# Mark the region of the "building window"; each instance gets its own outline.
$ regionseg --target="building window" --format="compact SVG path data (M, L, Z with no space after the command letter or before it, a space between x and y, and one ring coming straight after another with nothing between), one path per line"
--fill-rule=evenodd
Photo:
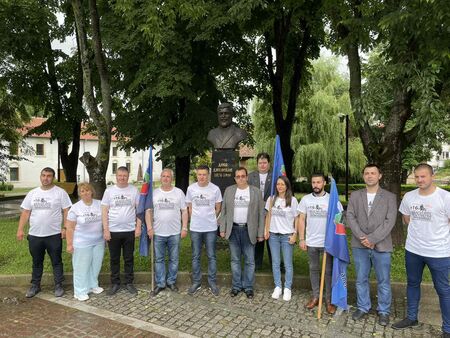
M44 154L44 144L36 144L36 155L38 155L43 156Z
M119 156L117 155L118 151L118 147L113 147L112 150L112 156Z
M126 149L126 155L128 158L131 154L131 153L130 149Z
M131 163L129 162L126 163L126 167L128 170L129 173L131 170Z
M19 168L17 167L14 167L10 168L10 181L19 181Z
M118 166L116 162L113 162L112 165L112 174L116 174L116 173Z

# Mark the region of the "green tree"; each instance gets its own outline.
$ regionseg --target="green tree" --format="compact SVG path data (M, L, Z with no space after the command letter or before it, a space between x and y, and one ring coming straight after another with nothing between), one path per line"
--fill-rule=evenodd
M299 106L297 110L291 140L295 154L293 172L296 177L308 177L315 172L323 172L327 174L331 174L337 179L345 174L345 125L340 120L339 116L350 115L351 126L355 125L352 115L348 93L348 79L338 73L338 62L336 58L322 58L312 62L311 78L308 87L299 96ZM256 102L253 116L255 129L256 150L272 152L275 129L269 106L261 101ZM366 161L359 138L354 135L350 135L349 157L350 161L350 175L353 180L359 180L361 171Z
M82 120L85 116L82 106L82 100L81 69L76 55L71 57L58 50L52 49L51 42L56 39L62 40L74 31L70 26L59 26L56 17L56 13L61 11L58 1L38 1L34 0L18 1L9 1L3 0L0 7L0 82L11 93L11 97L17 105L28 105L35 113L39 113L48 118L44 124L29 133L41 133L50 131L53 138L58 140L58 147L65 175L68 181L76 182L76 175L78 163L79 143ZM69 146L71 142L72 146L69 154Z
M355 118L358 123L358 131L368 160L379 164L383 171L383 186L400 196L403 154L406 149L415 143L429 144L433 140L442 136L445 128L440 128L442 121L448 121L448 106L443 105L448 89L450 32L442 27L448 27L450 23L450 10L445 1L422 1L418 0L390 2L381 1L369 2L357 0L353 0L343 3L329 2L327 10L330 20L331 40L337 42L335 46L348 57L350 76L350 97ZM393 233L394 243L399 244L403 243L404 232L399 218ZM359 51L367 51L377 47L363 73L364 66ZM365 75L367 82L362 82Z

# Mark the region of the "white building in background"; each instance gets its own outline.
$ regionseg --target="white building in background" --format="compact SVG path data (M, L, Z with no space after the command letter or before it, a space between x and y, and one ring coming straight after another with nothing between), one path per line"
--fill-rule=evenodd
M445 161L450 160L450 145L443 143L441 152L439 152L433 151L433 158L427 163L429 164L434 168L440 168L444 167L445 163Z
M15 161L9 161L9 170L8 181L16 187L34 187L40 185L40 171L45 167L52 167L56 172L58 167L58 149L57 142L50 139L50 133L46 133L39 135L31 135L24 140L34 151L34 155L27 156L27 160ZM107 183L115 182L115 173L118 167L123 166L128 167L130 174L130 182L137 181L141 179L148 165L149 150L133 152L119 149L117 140L113 135L111 144L110 159L106 179ZM90 134L82 134L80 142L80 156L85 152L90 152L92 156L96 156L98 139L97 136ZM83 163L79 162L77 172L77 182L89 182L89 175ZM159 180L160 175L162 168L162 162L153 160L153 174L154 180ZM45 118L35 118L25 127L28 129L38 126L44 122ZM65 181L62 165L60 165L61 182ZM155 147L154 154L159 150L159 147Z

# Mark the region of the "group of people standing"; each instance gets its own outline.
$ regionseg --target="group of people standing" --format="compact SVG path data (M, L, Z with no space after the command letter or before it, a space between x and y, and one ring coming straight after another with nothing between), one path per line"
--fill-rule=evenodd
M330 196L325 190L326 178L321 172L311 176L312 193L304 196L298 203L288 178L281 176L276 179L274 196L269 196L272 183L269 154L261 153L257 155L258 171L248 174L247 169L241 166L234 172L235 184L226 189L222 199L220 189L209 181L209 167L203 164L196 168L197 181L189 186L186 195L179 189L172 186L173 174L172 169L162 169L161 186L153 192L153 207L144 212L148 235L154 242L156 287L152 291L153 297L166 288L176 292L180 240L190 234L192 253L192 283L188 290L188 294L194 295L203 285L200 261L203 243L208 261L208 283L210 291L217 297L220 292L217 282L216 243L218 235L228 240L231 258L232 283L230 293L233 298L243 291L249 299L254 297L255 269L261 267L264 253L264 243L268 243L268 249L274 281L273 299L291 300L294 270L293 254L296 244L308 254L312 296L305 306L311 310L319 304L320 256L324 254L324 245L328 207ZM121 289L120 258L122 252L124 263L126 289L133 294L138 293L133 284L133 262L135 237L141 236L141 222L136 216L139 194L136 188L128 183L129 174L126 167L119 167L116 174L117 184L107 188L101 201L93 199L93 188L88 184L78 184L80 201L71 206L70 199L63 190L53 185L54 171L50 168L44 168L41 173L41 186L29 192L23 202L17 238L23 240L25 223L30 222L28 240L33 262L32 284L26 297L32 297L39 292L45 251L49 254L53 266L56 296L63 295L62 237L67 237L67 251L71 253L74 273L74 297L81 301L87 300L90 293L102 293L98 280L106 240L110 251L111 287L107 294L113 295ZM439 297L445 338L450 335L450 193L433 185L433 169L428 164L420 164L413 170L418 188L405 194L399 210L409 229L405 247L408 303L406 318L392 325L395 330L418 325L417 318L422 274L425 264L429 267ZM356 273L357 310L351 315L354 320L362 319L371 308L369 278L371 267L375 270L378 292L378 324L388 326L392 298L390 280L392 244L391 233L397 219L397 200L395 195L379 186L382 172L376 164L367 164L362 172L366 187L351 194L346 214L347 225L352 231L351 245ZM331 302L332 260L328 258L325 271L325 293L326 311L332 315L337 309ZM63 218L67 232L60 229ZM166 271L166 249L168 254L168 266Z

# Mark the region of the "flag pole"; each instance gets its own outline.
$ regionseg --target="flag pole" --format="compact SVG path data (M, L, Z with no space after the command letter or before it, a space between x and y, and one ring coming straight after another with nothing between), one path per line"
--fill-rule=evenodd
M327 253L324 251L322 262L322 267L320 285L319 299L318 310L317 319L321 319L322 308L323 298L323 294L324 282L326 265Z
M153 240L154 236L153 234L153 238L150 238L150 242L151 258L151 289L153 292L154 288L154 242Z

